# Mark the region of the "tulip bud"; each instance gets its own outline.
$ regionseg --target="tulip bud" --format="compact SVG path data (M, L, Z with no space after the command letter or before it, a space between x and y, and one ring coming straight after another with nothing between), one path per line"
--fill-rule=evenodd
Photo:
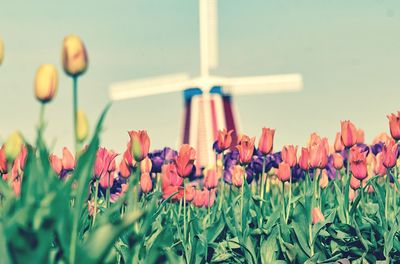
M321 176L319 183L321 189L325 189L328 185L329 184L329 180L326 170L323 170Z
M381 152L376 155L376 156L373 160L373 171L375 175L384 176L386 173L386 168L383 163L383 153Z
M286 162L282 162L279 164L278 173L278 177L281 182L285 182L290 180L291 174L291 169L289 165L290 164L284 163Z
M273 143L275 131L275 129L265 128L262 129L262 134L260 138L258 148L261 153L265 155L269 154L273 149Z
M284 146L281 153L282 159L285 163L287 163L290 167L294 167L296 165L297 161L297 150L298 146L288 145L289 146Z
M194 198L192 202L195 205L193 206L199 207L199 208L203 206L205 202L205 192L202 190L196 190L195 193Z
M216 187L217 187L218 183L218 176L216 170L213 168L207 168L204 172L204 187L206 187L208 189L212 189Z
M79 37L74 35L70 35L66 37L65 36L63 45L62 58L64 70L66 74L72 77L77 77L82 74L87 70L88 62L87 52L83 43Z
M301 150L301 154L299 160L299 165L301 169L305 171L309 170L309 152L307 148L302 148Z
M394 114L393 113L387 116L389 120L389 124L391 136L394 138L392 139L399 140L400 138L400 111L396 114L398 115Z
M82 143L83 142L86 140L89 134L89 125L87 117L84 111L82 110L78 110L77 113L77 124L76 129L77 137L78 141Z
M361 129L357 129L357 133L356 133L357 135L356 144L363 144L364 142L365 135L363 130Z
M352 202L356 196L357 194L357 193L354 189L350 188L349 191L349 201L351 201Z
M65 147L63 148L63 152L62 161L63 169L69 171L74 169L75 167L75 160L71 152Z
M150 173L152 169L152 162L150 158L147 157L143 159L140 164L142 174L143 173Z
M366 152L362 152L360 148L356 147L351 149L349 158L350 162L350 169L354 177L355 177L359 180L364 180L367 176L367 171L366 156Z
M358 190L356 189L360 188L361 184L360 180L356 178L353 175L350 180L350 187L355 190Z
M313 208L312 211L312 220L313 224L317 224L316 223L325 221L324 215L322 213L320 209L321 208Z
M238 165L234 165L232 169L232 183L237 187L241 187L243 183L245 173L246 173L244 168L242 166Z
M236 147L239 152L239 160L241 164L246 164L250 163L253 157L254 147L255 137L251 138L246 135L244 135L240 137L239 143Z
M24 141L20 132L16 131L17 132L13 132L6 141L4 145L4 149L6 154L7 160L13 161L12 160L16 159L16 158L20 152Z
M3 175L7 173L8 171L8 167L6 155L4 148L4 145L0 150L0 174L4 174Z
M57 90L58 80L58 76L57 71L54 65L50 64L44 64L39 67L36 74L35 83L35 95L37 99L38 100L42 103L46 103L52 100L55 95Z
M335 168L335 169L339 170L343 168L343 159L342 155L338 153L335 153L332 155L333 159L333 164Z
M140 179L140 185L143 192L146 193L150 192L152 188L152 181L149 173L142 173Z
M4 44L1 38L0 39L0 65L1 65L4 58Z
M55 171L57 175L60 175L63 168L62 162L63 161L56 156L57 155L52 154L49 157L50 166L51 166L54 171Z
M130 137L130 147L133 158L138 162L142 161L148 154L150 146L150 140L148 136L146 131L138 130L140 131L129 131L128 133Z
M341 134L342 133L338 132L336 134L334 145L335 152L340 152L344 150L344 146L342 141L341 138Z
M342 121L341 124L341 138L342 142L345 147L351 147L356 144L358 135L357 130L357 129L354 124L350 121Z
M186 201L190 202L194 199L195 193L195 188L192 186L186 186L185 193L186 197Z
M217 152L220 153L227 149L231 146L232 142L232 136L233 130L228 131L225 129L218 131L217 140Z
M205 195L204 204L204 205L207 209L209 207L211 208L214 204L215 198L215 194L216 190L215 189L209 190L206 189L203 191Z
M192 172L196 155L196 151L191 146L187 144L183 144L180 148L177 156L175 159L175 164L177 171L178 175L183 178L190 176Z

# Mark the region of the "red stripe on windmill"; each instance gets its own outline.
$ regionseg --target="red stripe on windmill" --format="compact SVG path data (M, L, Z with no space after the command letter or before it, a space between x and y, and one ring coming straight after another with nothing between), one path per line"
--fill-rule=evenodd
M181 143L189 144L197 149L197 166L201 167L214 163L215 156L212 149L218 130L225 128L229 130L233 129L237 133L233 134L233 144L236 144L236 136L239 132L239 126L236 112L231 96L264 93L273 93L291 91L297 91L302 89L302 76L298 74L269 75L245 77L227 77L211 75L210 70L215 69L218 63L217 34L217 7L216 0L199 0L200 52L200 76L192 77L186 73L182 73L116 83L111 85L110 96L112 100L120 100L177 92L183 92L184 98L184 118L181 139Z

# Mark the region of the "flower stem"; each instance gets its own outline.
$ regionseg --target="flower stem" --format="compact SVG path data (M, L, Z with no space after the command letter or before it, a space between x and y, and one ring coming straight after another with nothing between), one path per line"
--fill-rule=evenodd
M94 208L93 217L92 226L94 226L96 220L97 210L98 191L99 187L99 181L96 177L95 180L95 189L94 204Z
M184 187L184 191L183 189L184 195L184 204L183 202L184 210L184 241L186 241L187 234L186 231L187 233L186 227L187 229L186 216L186 179L184 179L183 183Z
M74 130L74 136L75 152L78 153L78 145L77 128L77 120L78 102L78 87L77 83L78 81L78 77L76 76L73 77L73 112Z
M264 177L266 164L266 160L264 154L262 157L263 160L262 165L261 182L261 190L260 188L261 200L260 205L262 217L263 215L263 201L265 193L265 181Z
M286 225L288 222L288 221L291 209L291 205L292 189L292 175L290 175L289 186L289 195L287 207L286 221Z

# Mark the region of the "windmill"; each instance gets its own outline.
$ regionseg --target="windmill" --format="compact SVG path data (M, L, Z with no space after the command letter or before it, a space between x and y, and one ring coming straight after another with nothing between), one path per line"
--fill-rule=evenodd
M112 100L120 100L177 92L183 92L184 100L184 116L181 142L189 144L197 149L197 167L205 166L214 163L214 156L212 146L218 130L223 128L232 129L237 133L239 130L232 96L263 93L272 93L301 90L302 86L302 76L297 74L243 77L226 77L210 75L210 70L215 68L218 64L217 33L217 7L216 0L199 0L200 36L200 76L192 77L186 73L182 73L145 79L128 81L112 84L110 88L110 96ZM236 134L234 133L232 142L236 142Z

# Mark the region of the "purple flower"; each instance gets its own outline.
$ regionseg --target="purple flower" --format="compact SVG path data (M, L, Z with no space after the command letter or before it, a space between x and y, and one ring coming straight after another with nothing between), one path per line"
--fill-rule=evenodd
M152 168L151 172L154 173L161 173L163 162L164 164L164 160L162 156L163 150L154 150L153 152L149 153L149 158L151 159L152 163Z

